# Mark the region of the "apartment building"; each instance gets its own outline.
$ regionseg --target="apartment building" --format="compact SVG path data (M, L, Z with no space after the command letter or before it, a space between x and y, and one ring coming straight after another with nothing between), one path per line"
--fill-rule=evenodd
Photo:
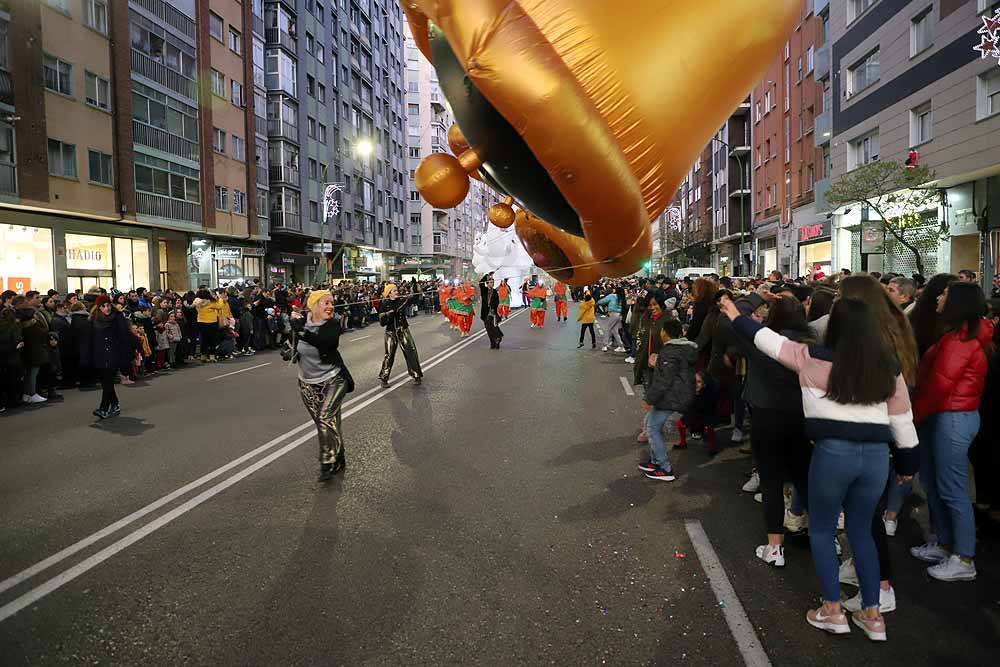
M984 273L987 282L996 274L1000 241L1000 68L995 58L982 58L974 48L982 41L983 15L992 15L1000 5L994 0L846 0L839 2L817 2L816 12L828 14L832 100L831 155L833 180L872 160L905 161L913 150L919 162L932 168L939 196L936 204L919 213L924 224L906 233L919 246L927 273L972 269ZM832 211L832 264L837 267L910 273L916 269L912 255L887 235L869 210L854 206Z
M753 212L753 275L765 275L776 269L791 275L813 275L820 270L829 276L831 269L831 226L824 210L817 210L815 193L817 181L825 180L824 155L829 156L830 135L825 129L817 136L817 119L828 119L829 100L824 94L824 80L829 86L829 51L825 34L826 18L816 14L814 0L803 0L801 18L779 55L770 66L764 78L751 92L753 149L752 154Z
M444 277L466 276L471 270L471 261L477 233L485 230L488 208L500 200L495 191L475 178L470 181L470 191L465 200L453 209L438 209L422 199L415 185L414 173L421 160L430 154L450 151L446 134L455 121L449 113L434 69L418 49L406 24L405 35L408 166L409 199L408 203L409 227L407 274L436 275Z
M713 195L711 166L713 158L713 147L711 142L701 153L683 179L673 205L679 210L679 223L669 234L663 229L662 255L653 258L654 263L658 264L665 273L671 273L680 268L692 266L710 266L713 261Z

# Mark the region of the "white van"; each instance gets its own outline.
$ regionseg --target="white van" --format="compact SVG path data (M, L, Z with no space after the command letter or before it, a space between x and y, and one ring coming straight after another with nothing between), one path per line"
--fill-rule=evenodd
M713 274L718 274L718 270L710 267L687 267L676 270L675 277L677 280L681 280L687 277L696 278Z

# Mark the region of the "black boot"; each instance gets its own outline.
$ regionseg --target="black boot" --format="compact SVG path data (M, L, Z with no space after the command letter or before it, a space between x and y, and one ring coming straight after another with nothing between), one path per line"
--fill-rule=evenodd
M343 471L346 467L346 459L344 451L341 451L337 457L332 465L332 474L334 475L339 473Z
M321 464L320 474L318 480L320 482L326 482L331 480L334 474L334 464L329 463Z

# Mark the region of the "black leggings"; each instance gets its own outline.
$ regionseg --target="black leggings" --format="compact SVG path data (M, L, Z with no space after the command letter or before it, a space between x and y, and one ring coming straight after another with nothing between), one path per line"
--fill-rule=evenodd
M100 409L106 411L113 406L119 405L119 401L115 389L115 380L116 372L114 369L100 368L98 372L102 389L102 396Z
M198 328L201 339L201 356L213 355L216 353L217 335L219 328L217 323L204 323L198 322Z
M801 498L808 498L808 473L812 448L811 444L804 434L804 418L802 413L788 412L765 408L754 408L754 420L751 432L751 445L760 480L766 530L767 534L782 534L784 530L784 501L783 488L785 480L792 481Z
M579 343L582 345L584 341L585 332L589 329L592 345L592 346L596 346L596 338L594 324L592 323L582 323L581 325Z

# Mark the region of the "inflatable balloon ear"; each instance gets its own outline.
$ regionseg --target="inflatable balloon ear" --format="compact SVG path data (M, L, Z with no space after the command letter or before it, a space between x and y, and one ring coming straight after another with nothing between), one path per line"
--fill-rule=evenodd
M488 211L488 219L494 225L502 229L506 229L515 223L515 213L512 206L513 202L513 198L508 196L504 202L492 205Z
M515 229L527 249L566 282L580 286L595 276L621 276L636 272L651 255L650 221L664 210L693 161L765 71L800 18L802 0L701 0L694 2L635 0L626 6L606 0L400 0L417 45L433 64L457 125L448 135L454 155L429 155L416 172L416 185L427 201L439 207L455 206L467 195L470 177L477 176L528 210L516 217ZM510 216L498 210L495 217L505 222Z

